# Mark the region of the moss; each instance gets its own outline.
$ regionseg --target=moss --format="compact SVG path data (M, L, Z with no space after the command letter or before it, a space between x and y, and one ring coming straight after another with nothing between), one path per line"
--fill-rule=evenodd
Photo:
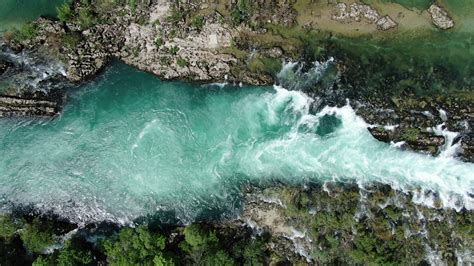
M404 129L403 132L400 137L403 140L412 142L416 141L419 137L421 132L421 130L417 128L407 128L409 129Z

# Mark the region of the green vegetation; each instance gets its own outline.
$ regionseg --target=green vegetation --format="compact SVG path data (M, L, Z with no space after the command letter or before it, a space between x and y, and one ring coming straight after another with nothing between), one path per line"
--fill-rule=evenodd
M421 132L420 129L416 128L407 128L409 129L405 129L402 134L401 137L402 140L411 141L416 141L418 138Z
M156 47L159 48L163 45L164 42L162 38L161 37L157 37L159 38L156 38L154 42Z
M205 21L203 16L195 16L192 21L191 24L191 25L199 31L201 31L204 25Z
M38 219L34 219L32 222L27 224L20 232L20 237L24 244L27 249L33 252L40 253L44 251L48 247L54 243L53 235L54 236L52 225L47 223L43 223Z
M180 57L179 56L176 60L177 65L181 67L187 67L189 64L186 60Z
M270 75L275 76L281 70L282 64L281 59L265 57L256 57L251 59L247 62L247 66L250 71L256 73L261 73Z
M286 208L278 208L279 216L289 225L300 231L305 231L312 240L310 252L316 263L321 265L332 264L355 265L353 264L416 265L425 263L427 246L438 253L444 261L450 265L456 262L456 253L474 249L474 241L472 241L474 216L473 211L457 211L444 209L433 209L413 204L411 195L396 191L387 186L375 185L361 192L356 185L329 183L324 189L316 184L305 188L285 186L267 189L259 193L273 197L278 196ZM250 228L223 224L193 224L182 227L178 226L162 229L141 225L135 228L124 227L115 234L108 234L97 245L87 242L84 236L86 231L73 236L59 249L50 254L42 254L46 247L56 244L54 235L63 234L71 230L70 226L56 229L51 221L30 218L16 219L10 216L0 216L0 250L19 250L12 243L17 240L34 254L34 265L123 265L266 265L284 262L288 257L295 265L305 260L295 256L287 246L281 246L281 239L266 233L255 236ZM13 253L4 251L5 255L0 254L0 263L13 260L3 257ZM365 194L361 200L361 193Z
M329 195L316 187L306 189L290 188L283 188L277 193L283 196L283 202L287 207L284 211L285 220L309 230L311 239L317 240L313 247L312 254L316 261L322 264L337 264L412 265L424 263L427 246L438 251L449 264L456 263L455 250L472 249L474 243L469 235L473 233L473 228L467 229L466 225L471 223L474 218L473 213L468 211L460 213L450 210L437 210L413 205L410 195L395 191L386 186L374 186L367 190L366 200L362 201L357 187L346 185L329 184L326 189L330 191ZM389 199L397 199L397 204L391 204ZM425 226L427 233L426 238L422 233ZM388 202L387 206L383 208L379 207ZM309 213L308 209L312 210L313 214ZM419 219L420 215L426 218Z
M79 11L78 15L79 15L78 19L82 29L86 29L91 27L92 26L97 22L90 8L81 8Z
M238 0L237 4L234 6L232 11L231 12L231 16L232 22L236 25L240 24L245 21L249 19L251 15L251 1L249 0Z
M34 266L65 265L89 265L94 264L94 257L91 251L79 245L76 240L68 240L65 244L63 248L50 255L40 255L33 263Z
M166 238L163 236L158 234L154 234L147 230L143 225L135 229L129 228L122 229L119 234L110 239L105 241L103 245L110 265L152 265L152 262L161 262L165 265L173 265L172 259L164 255L163 251L165 248Z
M67 47L72 48L76 47L78 45L82 39L81 34L77 32L69 32L63 35L62 36L62 41Z
M172 46L169 50L170 54L172 55L176 55L179 50L179 47L175 46Z
M184 20L185 17L184 12L180 11L177 7L173 6L171 10L171 12L169 16L167 17L167 21L171 23L176 24Z
M67 22L71 20L73 16L73 15L70 4L66 2L62 5L58 7L57 8L57 15L59 20L63 22Z
M27 23L29 24L24 24L20 29L16 29L12 32L7 32L4 37L7 39L10 39L16 42L21 42L30 40L34 38L38 35L38 29L36 25L32 23Z
M384 3L394 3L399 4L408 8L416 8L420 10L427 10L433 1L429 0L363 0L362 2L367 3L365 4Z
M0 215L0 238L7 239L7 240L13 237L22 226L22 221L15 221L12 216L4 215Z

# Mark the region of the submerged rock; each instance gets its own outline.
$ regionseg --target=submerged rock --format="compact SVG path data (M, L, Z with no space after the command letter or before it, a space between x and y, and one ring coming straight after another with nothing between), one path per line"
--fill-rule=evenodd
M447 11L437 4L435 3L429 7L428 11L431 15L432 20L435 26L441 29L446 30L444 29L449 29L455 26L454 20L450 17Z
M56 115L59 111L60 107L58 103L53 101L34 98L17 97L7 96L0 96L0 117L11 116L52 116Z

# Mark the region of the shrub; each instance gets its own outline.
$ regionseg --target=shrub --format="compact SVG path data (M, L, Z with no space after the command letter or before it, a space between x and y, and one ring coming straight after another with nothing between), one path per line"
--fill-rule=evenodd
M177 7L173 7L171 11L171 14L167 17L167 21L174 24L178 23L183 20L184 20L185 14L184 12L179 12L181 11L176 8Z
M191 25L197 29L199 31L201 31L204 25L205 21L204 17L202 16L197 16L192 20Z
M159 38L156 38L154 42L156 47L159 48L163 45L163 39L161 37L157 37Z
M71 8L69 2L68 4L67 2L62 5L56 8L57 14L58 19L63 22L65 22L70 21L73 16Z
M89 28L95 24L96 22L96 18L95 20L94 16L89 8L84 8L79 11L79 23L83 29Z
M180 49L176 46L174 46L170 48L170 54L175 55L176 55L179 50Z

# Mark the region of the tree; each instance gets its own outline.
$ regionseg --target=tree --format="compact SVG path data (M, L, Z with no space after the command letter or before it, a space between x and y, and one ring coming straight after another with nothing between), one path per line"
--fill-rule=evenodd
M54 235L52 225L45 223L41 223L40 219L35 218L31 223L26 225L22 231L21 229L20 236L22 241L25 247L32 252L38 253L42 253L46 248L54 244L53 233Z
M165 245L166 240L164 236L150 232L145 226L141 226L135 229L129 228L125 228L121 230L119 234L111 239L104 242L105 254L107 255L107 259L110 265L138 265L136 264L145 265L173 265L171 258L167 258L163 253L166 243Z
M70 20L73 16L71 8L69 3L67 2L62 5L58 7L57 8L57 15L59 20L63 22L66 22Z

